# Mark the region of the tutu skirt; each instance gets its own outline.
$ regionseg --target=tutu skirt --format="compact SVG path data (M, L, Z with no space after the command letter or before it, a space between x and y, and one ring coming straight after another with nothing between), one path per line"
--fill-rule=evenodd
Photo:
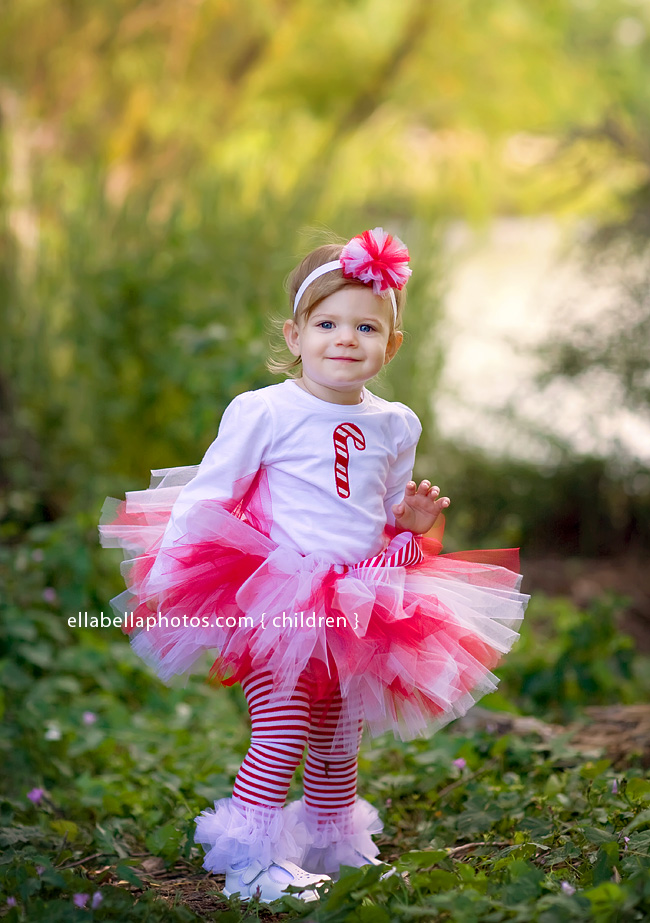
M340 721L362 714L373 734L390 729L405 739L436 728L465 713L480 696L497 688L492 669L515 642L528 597L520 593L517 549L441 554L441 542L428 538L418 539L420 563L395 566L388 552L381 563L334 564L326 555L302 554L276 544L240 506L207 499L195 505L184 518L184 536L171 547L160 548L175 498L197 468L156 471L149 490L128 493L126 501L106 500L100 528L103 545L123 548L126 591L111 601L136 652L154 667L163 681L190 671L206 651L213 652L212 679L227 685L240 680L254 669L270 672L279 699L292 694L301 676L307 676L315 699L327 699L339 689L347 710Z

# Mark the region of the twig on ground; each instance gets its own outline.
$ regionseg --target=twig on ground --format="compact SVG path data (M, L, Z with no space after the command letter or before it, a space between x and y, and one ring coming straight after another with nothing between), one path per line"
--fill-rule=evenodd
M76 861L59 867L62 870L68 869L82 865L86 862L105 856L112 855L107 853L100 852L82 858Z
M478 847L504 848L514 845L508 841L489 842L481 841L479 842L472 842L448 849L447 854L449 858L455 858L464 855L469 852Z

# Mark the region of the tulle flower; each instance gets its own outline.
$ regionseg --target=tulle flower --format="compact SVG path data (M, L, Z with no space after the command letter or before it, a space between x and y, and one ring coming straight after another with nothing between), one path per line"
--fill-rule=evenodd
M378 226L372 230L368 230L350 240L342 250L340 258L344 278L355 278L367 284L372 284L375 295L392 288L402 289L412 272L408 267L409 253L404 243L398 238L392 236Z

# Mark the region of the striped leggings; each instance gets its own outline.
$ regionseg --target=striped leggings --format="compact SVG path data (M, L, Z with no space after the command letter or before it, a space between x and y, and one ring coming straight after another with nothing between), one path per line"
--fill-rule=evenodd
M355 803L357 779L357 762L362 729L362 719L352 719L341 739L341 729L334 741L342 709L341 697L338 693L328 701L311 702L309 682L302 680L292 697L279 702L273 697L270 674L258 670L242 680L242 688L247 700L252 726L250 747L237 775L233 792L234 797L249 804L282 808L295 771L300 763L306 745L307 751L303 780L305 805L322 816L332 815Z

